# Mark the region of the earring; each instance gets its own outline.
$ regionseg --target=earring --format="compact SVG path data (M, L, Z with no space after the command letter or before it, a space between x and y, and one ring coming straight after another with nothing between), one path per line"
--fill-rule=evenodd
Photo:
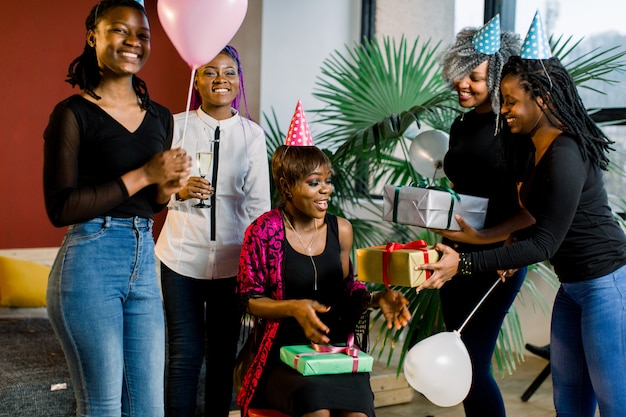
M291 192L287 191L285 194L287 198L287 199L291 199L292 197L292 196Z

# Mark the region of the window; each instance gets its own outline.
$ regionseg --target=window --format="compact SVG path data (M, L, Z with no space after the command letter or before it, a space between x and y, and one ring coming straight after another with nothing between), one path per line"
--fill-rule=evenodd
M577 49L580 55L599 47L603 49L615 46L622 48L626 43L626 27L623 23L625 10L623 0L595 0L591 3L587 0L525 0L516 2L516 10L515 14L516 30L523 38L527 32L536 10L540 11L546 32L556 37L563 35L564 39L571 36L573 40L583 39ZM626 73L612 73L610 78L620 82L616 85L609 85L605 83L596 83L591 85L606 94L601 94L585 89L580 90L581 97L588 108L626 107Z
M502 23L504 27L514 20L514 30L524 39L536 11L540 11L546 32L556 38L562 35L564 40L571 36L574 42L581 40L570 59L598 48L602 50L616 46L615 53L624 51L626 43L626 27L623 23L625 9L622 0L595 0L591 3L587 0L528 0L497 2L493 0L455 0L455 33L466 26L480 26L492 17L482 15L488 10L501 8ZM587 84L603 93L580 87L579 92L587 108L592 109L600 109L614 118L625 120L623 124L603 127L604 132L614 141L616 150L610 157L613 165L605 179L612 206L620 212L624 212L625 203L623 193L626 188L626 113L626 73L613 72L606 77L618 83L591 82ZM506 9L512 7L516 10Z
M576 41L582 39L572 55L577 56L598 48L602 49L618 47L616 51L624 51L623 47L626 43L626 27L623 22L625 8L622 0L595 0L591 2L587 0L525 0L516 2L516 31L524 37L536 10L540 11L546 32L556 37L563 35L564 39L570 36ZM614 146L616 151L609 156L613 166L605 176L605 182L612 207L618 212L624 212L623 191L626 187L626 124L622 125L603 127L605 134L616 142ZM606 77L619 82L612 85L601 82L593 82L588 85L606 94L601 94L585 88L579 88L579 92L586 107L590 109L605 109L616 117L626 119L626 73L613 72Z

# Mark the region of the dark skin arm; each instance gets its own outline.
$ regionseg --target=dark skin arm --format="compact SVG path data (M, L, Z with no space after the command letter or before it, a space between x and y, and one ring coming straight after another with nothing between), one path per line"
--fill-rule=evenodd
M129 195L133 195L143 188L154 183L158 184L158 191L157 202L163 204L167 202L172 194L180 190L190 172L191 166L191 159L183 149L172 149L155 155L143 166L127 173L121 176L122 181L126 187Z
M512 243L516 240L511 234L516 231L530 226L535 224L535 218L525 209L523 208L514 215L501 223L485 229L478 230L469 225L460 215L456 215L455 218L461 227L461 231L445 230L432 230L436 233L453 241L472 244L487 244L505 241L505 246ZM509 276L513 276L517 269L508 269L506 270L499 270L498 272L503 281Z
M502 222L497 225L481 230L477 230L467 223L464 220L460 215L454 216L462 229L458 231L433 229L434 232L453 241L472 244L487 244L501 242L507 240L512 233L518 230L528 227L535 223L533 216L525 209L521 209L517 214Z
M190 176L187 181L183 188L178 191L178 197L183 200L192 199L199 199L206 200L211 196L213 192L213 188L210 183L206 178L195 176Z
M330 307L325 306L316 301L308 299L286 300L274 300L262 297L249 299L248 310L252 315L269 319L277 319L291 317L295 318L303 329L306 336L310 341L320 344L326 344L330 342L328 336L329 328L321 321L317 315L318 312L322 313L328 311Z

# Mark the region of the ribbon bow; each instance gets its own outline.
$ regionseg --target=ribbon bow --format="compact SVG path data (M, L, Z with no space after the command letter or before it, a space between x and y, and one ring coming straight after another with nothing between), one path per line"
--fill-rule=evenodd
M346 346L322 345L311 342L311 346L315 352L307 353L300 353L295 355L294 362L294 369L297 369L297 364L300 357L305 356L313 356L321 354L326 354L343 353L353 358L352 372L354 373L358 372L358 358L360 350L357 346L354 345L354 334L350 333L348 336Z
M388 275L389 263L391 255L394 250L407 249L422 250L425 264L429 262L427 244L425 240L416 240L403 245L403 244L392 242L388 242L383 252L383 282L388 291L389 289L390 283ZM431 271L429 270L425 270L427 280L430 277Z

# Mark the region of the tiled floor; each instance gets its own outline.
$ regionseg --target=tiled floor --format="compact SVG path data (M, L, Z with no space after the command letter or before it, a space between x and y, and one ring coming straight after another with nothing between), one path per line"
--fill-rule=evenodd
M512 375L507 375L502 379L498 377L497 381L503 394L508 417L554 417L555 413L552 400L552 386L550 376L545 380L527 402L522 402L521 397L531 383L546 365L547 361L527 352L525 360ZM462 405L446 408L435 406L422 396L416 393L412 402L404 404L378 408L376 412L378 417L465 417Z
M496 377L504 397L508 417L551 417L555 415L552 402L552 387L550 377L548 377L526 403L521 400L521 396L536 377L547 364L546 360L527 352L524 363L519 364L512 375L507 375L503 378ZM378 417L466 417L461 405L445 408L434 405L417 392L410 403L396 405L377 408L376 412ZM46 317L45 309L41 308L33 309L9 309L1 308L0 317ZM239 414L233 411L233 417Z
M526 403L521 400L521 396L530 384L546 365L547 361L528 353L523 363L518 365L517 370L511 375L507 375L502 379L498 377L497 380L504 397L507 415L513 417L546 417L555 415L552 400L551 379L547 378ZM462 405L446 408L435 406L420 394L416 393L412 402L410 403L379 408L376 411L378 417L426 417L430 416L443 417L465 417Z

